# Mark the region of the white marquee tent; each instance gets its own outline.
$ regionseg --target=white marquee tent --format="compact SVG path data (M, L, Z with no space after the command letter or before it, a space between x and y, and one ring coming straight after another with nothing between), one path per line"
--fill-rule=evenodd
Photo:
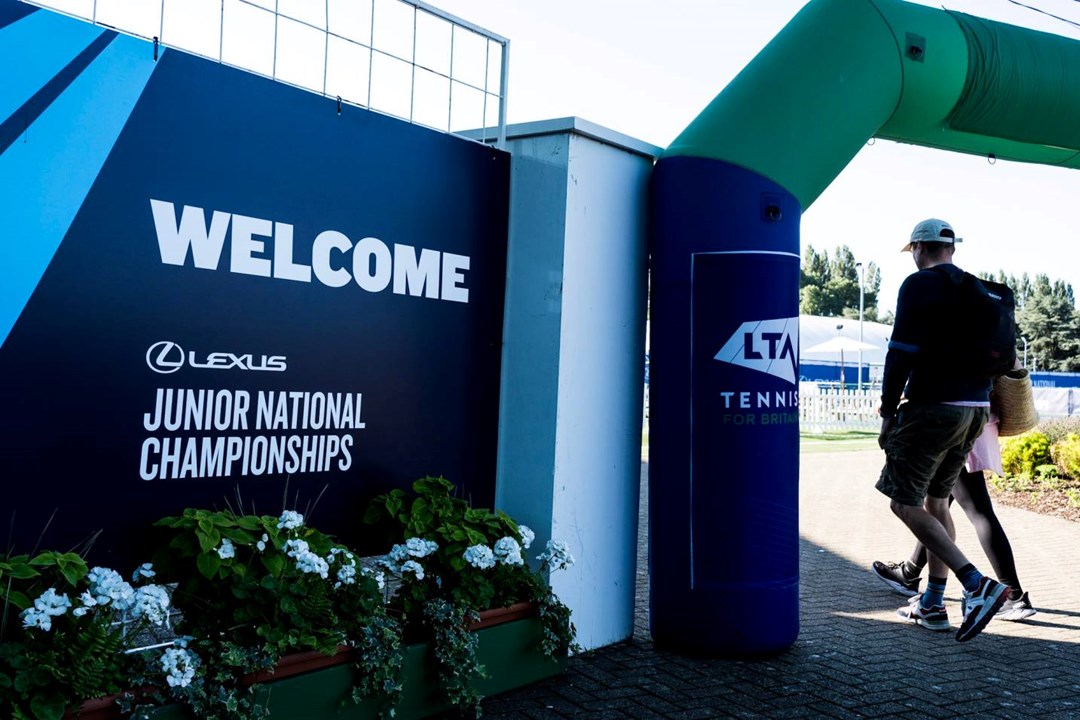
M837 352L807 352L804 348L811 348L838 336L859 341L859 319L800 315L800 362L831 363L839 363L840 358ZM880 365L884 363L892 326L864 320L862 324L862 341L877 347L873 350L862 350L862 361L864 365ZM858 352L845 352L844 361L845 365L854 366L858 361Z

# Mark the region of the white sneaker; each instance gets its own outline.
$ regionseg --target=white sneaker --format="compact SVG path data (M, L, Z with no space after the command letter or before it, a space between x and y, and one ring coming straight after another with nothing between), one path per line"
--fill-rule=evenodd
M1009 587L991 578L983 576L977 591L973 593L964 592L963 602L964 612L964 620L956 635L956 641L961 642L969 641L981 632L1005 602L1008 595Z
M1010 599L1005 601L998 612L997 617L1003 620L1012 621L1020 621L1032 616L1037 612L1033 607L1031 603L1027 592L1025 590L1019 599L1014 600Z
M919 601L919 596L910 599L909 603L897 610L897 615L902 618L913 622L931 631L948 631L952 629L945 607L940 605L929 608L923 608Z

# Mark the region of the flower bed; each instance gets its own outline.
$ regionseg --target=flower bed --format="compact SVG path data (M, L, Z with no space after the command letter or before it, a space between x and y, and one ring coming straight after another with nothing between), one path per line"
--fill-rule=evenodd
M316 653L301 653L285 656L273 672L252 679L264 685L257 688L257 702L266 706L271 717L318 719L373 720L379 717L379 708L373 698L356 703L346 702L354 682L349 664L351 650L345 648L331 657ZM566 666L566 657L548 658L537 650L543 632L535 608L528 603L511 608L485 611L471 631L477 634L478 661L487 668L487 677L476 682L476 690L485 697L527 685L563 672ZM451 706L440 693L432 643L417 643L404 647L402 670L403 691L394 716L398 720L410 720L428 717L448 710ZM79 720L119 720L122 716L114 696L83 703ZM154 720L192 720L193 716L183 705L174 704L154 708L147 715ZM71 712L65 719L77 717Z
M426 478L414 484L414 497L398 491L376 498L365 517L393 548L373 566L364 566L356 554L310 526L293 510L272 518L195 509L155 522L154 563L139 566L130 584L112 569L88 566L78 552L0 558L6 628L0 647L0 717L58 720L87 697L115 696L82 705L83 718L117 717L120 709L134 718L240 720L268 717L422 717L452 706L478 714L481 697L560 672L575 637L568 610L547 588L547 572L571 566L573 559L563 544L551 541L534 569L523 558L533 534L502 513L470 508L442 478ZM128 652L154 628L169 635L146 652ZM170 628L172 606L182 610Z

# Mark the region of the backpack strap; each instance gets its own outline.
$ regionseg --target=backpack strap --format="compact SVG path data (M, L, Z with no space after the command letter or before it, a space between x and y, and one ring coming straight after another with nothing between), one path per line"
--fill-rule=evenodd
M935 265L928 269L946 277L956 286L960 286L963 282L965 278L969 273L950 263Z

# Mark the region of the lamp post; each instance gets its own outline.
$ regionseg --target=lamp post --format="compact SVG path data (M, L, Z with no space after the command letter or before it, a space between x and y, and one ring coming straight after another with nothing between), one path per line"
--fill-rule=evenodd
M844 358L843 349L841 346L840 353L840 390L842 395L845 386L844 367ZM843 324L837 324L836 327L837 333L837 337L840 337L842 332Z
M1023 366L1026 368L1028 365L1027 359L1028 347L1028 342L1026 337L1022 337L1023 345Z
M864 302L864 268L862 262L856 262L856 267L859 278L859 338L860 344L863 340ZM863 368L862 347L859 348L858 355L857 389L861 394L862 386L862 374Z

